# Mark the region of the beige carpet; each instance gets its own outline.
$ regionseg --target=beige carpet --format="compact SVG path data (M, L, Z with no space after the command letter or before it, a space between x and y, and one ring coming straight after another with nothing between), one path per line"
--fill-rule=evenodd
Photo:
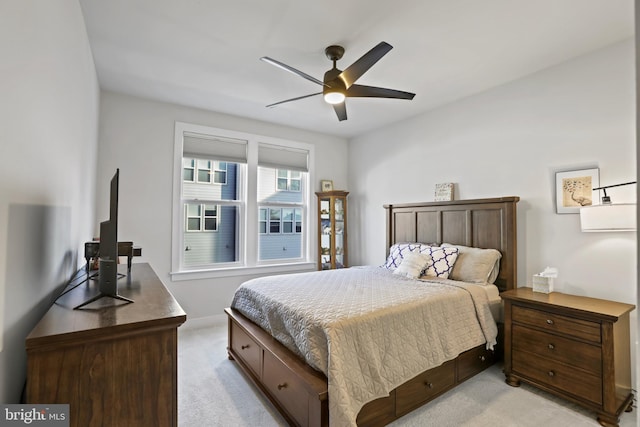
M179 329L178 402L178 418L180 427L224 426L255 427L284 426L288 425L248 381L233 361L228 360L226 351L227 339L226 323L194 328L187 324ZM394 427L415 427L434 426L441 427L476 426L499 427L511 426L534 427L563 427L598 426L595 415L569 403L527 386L516 388L506 385L500 366L494 366L426 405L391 424ZM636 409L630 413L622 413L620 427L637 427Z

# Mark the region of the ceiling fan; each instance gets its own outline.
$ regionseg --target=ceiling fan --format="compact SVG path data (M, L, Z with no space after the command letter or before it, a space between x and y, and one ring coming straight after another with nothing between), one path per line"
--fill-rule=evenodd
M382 41L343 71L337 68L336 62L341 59L345 51L342 46L334 45L328 46L325 50L325 54L333 63L333 68L327 71L324 76L324 81L319 80L303 72L283 63L268 57L260 57L261 60L306 79L324 87L323 91L294 98L267 105L268 108L285 103L323 94L325 101L333 106L339 121L347 120L345 97L373 97L377 98L414 99L415 93L377 87L358 85L354 84L363 74L392 49L391 45Z

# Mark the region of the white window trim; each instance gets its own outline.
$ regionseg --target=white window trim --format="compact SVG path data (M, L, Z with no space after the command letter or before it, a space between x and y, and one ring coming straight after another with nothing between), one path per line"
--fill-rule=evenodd
M312 166L307 173L307 190L304 195L306 209L302 209L304 231L302 246L304 257L298 262L277 263L258 260L259 225L257 191L258 149L259 143L264 143L308 151L308 165L314 165L314 146L311 144L260 135L205 126L176 121L174 133L174 161L172 223L171 278L175 281L257 274L270 274L312 270L316 267L311 246L312 227L311 206L313 193L310 186L314 180ZM239 262L222 265L216 268L185 268L180 265L181 249L184 245L183 231L184 227L184 212L181 199L183 180L183 137L185 132L217 136L248 141L247 152L247 181L241 183L242 198L246 198L246 206L240 206L239 219L241 223L239 239Z

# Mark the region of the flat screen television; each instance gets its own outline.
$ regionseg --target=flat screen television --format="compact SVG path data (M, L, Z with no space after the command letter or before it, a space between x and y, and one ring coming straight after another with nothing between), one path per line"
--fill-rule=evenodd
M118 294L118 290L117 283L119 276L117 269L118 261L118 203L119 181L119 169L117 169L110 183L110 200L109 219L100 223L99 262L98 284L99 294L75 307L75 309L81 308L103 297L108 297L129 302L134 301Z

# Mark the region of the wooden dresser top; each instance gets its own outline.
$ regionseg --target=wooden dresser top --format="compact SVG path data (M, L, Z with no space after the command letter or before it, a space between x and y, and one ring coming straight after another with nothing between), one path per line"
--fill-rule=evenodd
M148 263L132 264L131 274L118 280L118 293L124 297L132 299L135 303L128 303L108 297L102 298L78 310L72 308L98 294L98 284L96 279L81 284L76 288L59 298L51 307L26 338L27 351L32 350L55 343L59 345L62 341L68 341L70 345L79 340L87 341L104 339L120 335L124 336L154 329L175 328L186 321L186 314L152 269ZM118 267L120 273L127 274L127 265L123 264Z
M537 292L533 292L531 287L520 287L515 289L503 292L499 295L506 300L517 301L541 307L550 306L561 307L570 311L586 313L609 320L615 321L621 316L635 309L635 305L589 297L566 294L558 292L552 292L548 294Z

